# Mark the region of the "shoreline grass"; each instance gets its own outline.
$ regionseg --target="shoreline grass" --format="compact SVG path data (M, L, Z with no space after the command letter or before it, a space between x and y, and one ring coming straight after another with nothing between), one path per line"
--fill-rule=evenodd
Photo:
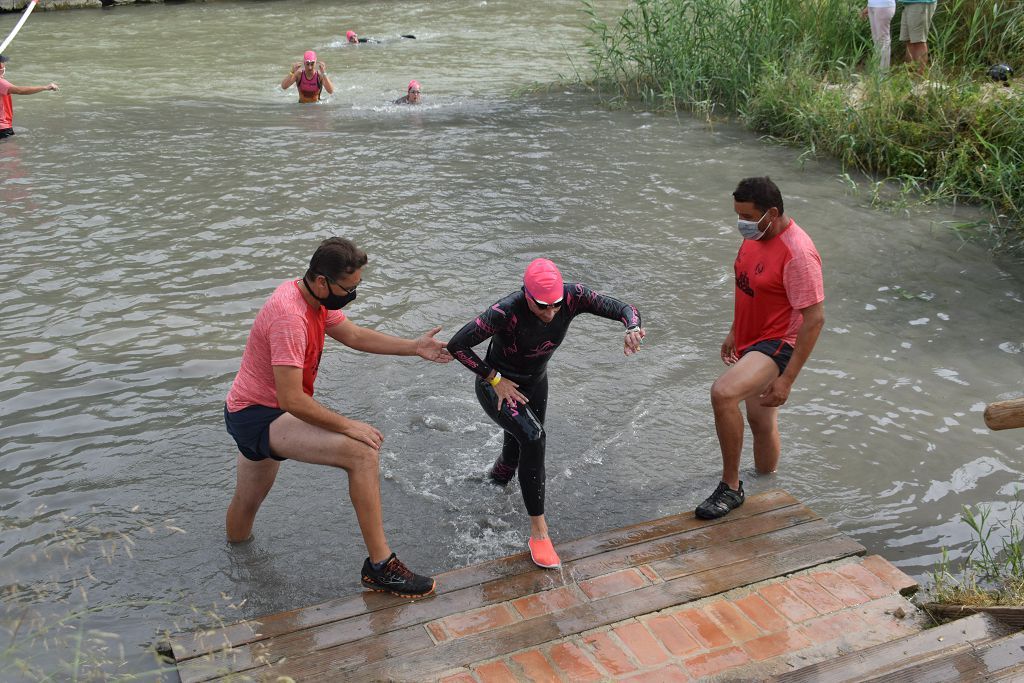
M620 98L656 110L685 110L708 118L732 116L754 130L818 154L836 157L845 168L892 180L906 192L920 189L926 201L941 199L984 206L991 212L990 229L977 231L994 249L1024 254L1024 87L1000 87L986 78L987 66L1024 55L1024 3L996 3L979 0L940 0L928 46L933 60L923 80L900 63L902 54L893 54L893 68L886 74L877 69L868 25L857 15L865 0L635 0L612 25L601 19L590 0L581 0L583 13L589 18L591 83L607 98ZM893 23L893 52L900 51L898 14Z
M971 529L975 539L973 547L958 568L951 566L945 547L940 565L933 572L933 587L931 591L934 603L982 607L1005 606L1024 606L1024 505L1019 501L1010 511L1009 519L1004 522L990 520L992 508L981 504L974 510L964 505L962 518ZM992 537L999 532L998 539Z

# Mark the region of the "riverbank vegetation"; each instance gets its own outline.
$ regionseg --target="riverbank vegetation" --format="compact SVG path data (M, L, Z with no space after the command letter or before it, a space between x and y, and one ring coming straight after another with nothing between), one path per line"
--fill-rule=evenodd
M974 541L971 550L959 567L953 567L944 548L942 561L933 574L932 598L936 603L977 607L1006 606L1024 606L1024 507L1019 503L1012 509L1008 522L1000 523L990 520L992 509L986 506L979 506L973 510L965 505L962 515L964 521L972 530Z
M988 79L987 70L992 64L1017 61L1024 52L1024 3L987 0L939 0L929 44L931 63L923 77L902 63L903 44L899 42L899 10L893 22L892 67L887 73L878 69L868 23L858 15L867 0L636 0L611 24L601 18L589 0L581 0L590 20L593 84L606 95L656 109L683 109L708 117L735 116L758 132L838 158L846 168L897 181L894 186L903 192L924 190L924 196L980 204L992 209L994 229L984 233L1001 248L1024 252L1024 89L1017 82L1005 87Z

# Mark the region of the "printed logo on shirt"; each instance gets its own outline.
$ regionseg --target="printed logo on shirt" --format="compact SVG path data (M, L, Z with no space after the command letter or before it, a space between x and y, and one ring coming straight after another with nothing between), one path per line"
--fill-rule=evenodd
M752 297L756 296L755 295L754 291L750 284L747 274L745 272L741 274L737 274L736 279L736 285L739 290Z

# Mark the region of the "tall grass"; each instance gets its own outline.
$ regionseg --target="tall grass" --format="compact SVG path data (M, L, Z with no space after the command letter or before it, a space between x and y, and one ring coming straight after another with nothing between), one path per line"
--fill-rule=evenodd
M1024 4L1017 0L939 0L933 25L933 31L929 38L929 49L933 57L945 70L956 73L976 73L995 63L1016 61L1019 70L1024 70L1019 60L1024 48Z
M719 113L738 116L756 130L838 157L846 167L898 180L902 186L928 188L930 195L991 206L996 224L1024 226L1024 92L1018 88L1000 88L984 79L989 64L1018 59L1024 52L1024 1L939 0L929 44L932 66L923 82L900 67L901 54L896 54L889 74L876 72L868 23L857 16L865 0L635 0L613 24L603 21L589 0L581 0L592 36L590 50L595 85L653 108L687 109L709 116ZM893 37L894 54L904 47ZM892 26L898 37L898 15Z
M762 73L769 65L786 61L788 55L799 53L819 72L826 72L862 61L870 49L869 29L857 16L853 0L636 0L611 27L599 18L591 0L581 0L594 38L590 51L598 78L620 86L626 93L683 106L713 103L736 111L753 91Z

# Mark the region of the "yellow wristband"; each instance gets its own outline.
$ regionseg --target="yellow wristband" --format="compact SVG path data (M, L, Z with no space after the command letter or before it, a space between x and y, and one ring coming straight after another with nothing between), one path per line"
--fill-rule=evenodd
M491 387L496 387L502 378L500 372L496 372L494 377L488 380L487 381L493 386Z

